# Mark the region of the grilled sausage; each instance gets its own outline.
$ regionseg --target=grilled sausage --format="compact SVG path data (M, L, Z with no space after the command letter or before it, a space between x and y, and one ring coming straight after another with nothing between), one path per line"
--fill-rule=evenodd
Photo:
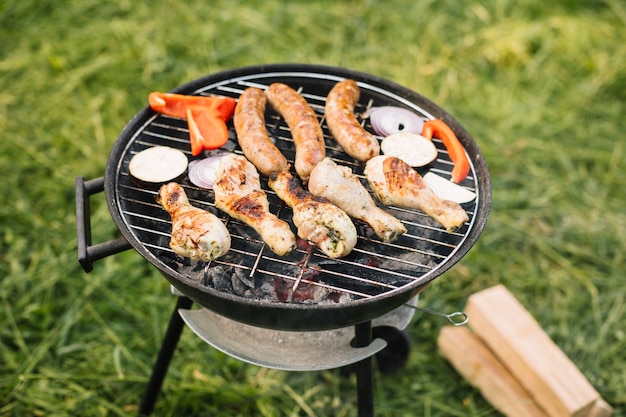
M380 146L377 139L363 128L357 120L354 114L354 108L360 96L360 90L357 84L354 80L346 79L336 84L328 94L325 109L325 115L327 124L332 135L347 154L356 159L362 161L366 161L380 154Z
M267 100L263 90L249 86L241 95L238 100L234 115L234 124L238 139L239 144L248 160L250 160L262 174L269 177L273 173L278 173L283 171L289 169L289 163L285 157L269 138L265 124L265 119L264 114Z
M294 167L298 175L305 184L308 180L310 173L318 162L325 158L325 146L323 132L315 113L302 96L289 86L281 83L272 83L265 92L270 104L285 120L291 131L296 150Z

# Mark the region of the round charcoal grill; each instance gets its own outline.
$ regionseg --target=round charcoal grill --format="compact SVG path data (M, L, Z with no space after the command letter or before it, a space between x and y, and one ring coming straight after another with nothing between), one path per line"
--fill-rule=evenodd
M324 101L331 88L346 77L357 80L362 95L354 112L362 114L372 107L390 105L406 108L425 118L440 118L450 126L463 144L471 162L471 171L461 185L476 193L476 200L464 205L470 219L459 230L450 234L423 212L392 207L383 207L402 221L409 231L391 244L380 241L366 225L357 221L358 243L349 255L340 259L330 259L305 243L288 255L279 257L270 251L251 228L230 218L214 207L212 192L194 187L185 174L176 179L184 188L192 204L214 213L224 221L232 235L231 251L212 263L192 262L175 254L169 247L171 224L169 216L154 200L161 184L147 184L134 179L128 172L129 162L135 154L147 148L162 145L180 149L192 160L186 121L157 114L147 107L137 114L121 133L110 154L104 177L87 181L78 176L76 185L77 245L79 261L87 273L92 270L94 261L133 247L164 275L179 297L150 379L139 408L139 415L150 415L184 324L212 346L232 356L257 365L289 370L316 370L342 367L354 364L357 378L357 402L359 417L373 417L373 385L371 357L392 358L395 367L399 357L406 357L408 341L398 336L410 320L420 291L459 261L476 242L486 223L491 201L490 179L486 163L475 142L460 124L442 109L417 93L384 79L345 69L314 65L278 64L229 70L193 81L172 91L181 94L229 96L236 98L249 86L265 88L274 82L282 82L297 90L317 113L325 135L327 155L339 164L350 167L366 185L362 164L346 155L330 135L324 119ZM91 245L89 196L104 190L112 217L124 237L115 240ZM283 119L268 106L265 116L268 133L291 163L296 152L290 132ZM453 166L442 142L434 140L439 156L427 169L448 178ZM262 184L268 195L271 210L295 229L291 220L291 209L281 202L263 179ZM231 120L229 127L232 150L241 154ZM373 132L368 120L362 119L364 128ZM191 310L193 301L205 308ZM381 355L382 349L391 350L391 355Z
M350 77L358 82L362 94L354 113L362 114L372 107L391 105L406 108L425 118L441 118L454 130L468 153L471 163L470 173L461 185L476 193L476 200L464 205L470 220L457 231L450 233L421 211L383 207L402 221L409 231L395 242L386 244L378 239L366 224L355 221L359 237L355 248L347 257L332 260L306 243L286 256L275 256L251 228L230 218L213 206L213 192L194 187L185 174L176 180L183 186L192 204L215 214L224 221L232 235L232 248L226 255L210 263L192 262L175 254L169 247L171 224L169 216L154 200L160 184L141 183L128 173L129 162L135 154L147 148L162 145L180 149L191 159L186 121L157 114L148 107L139 112L122 131L109 156L103 185L111 214L125 241L117 246L124 247L128 244L154 265L177 290L195 302L219 314L242 323L272 329L307 331L338 328L370 320L403 305L462 258L478 239L487 219L491 198L490 178L485 161L475 142L460 124L441 108L415 92L384 79L345 69L315 65L279 64L229 70L201 78L177 88L171 92L193 95L213 95L237 98L249 85L263 89L275 82L282 82L297 90L317 113L325 135L328 156L341 165L348 166L366 183L363 173L364 165L346 155L330 135L324 119L325 98L332 87L339 81ZM266 125L271 138L291 163L296 152L290 132L284 121L268 104L266 112ZM89 229L85 243L79 242L79 257L86 270L94 259L116 252L116 242L107 246L102 254L90 247ZM435 139L439 158L426 169L448 178L453 166L442 143ZM262 178L273 212L291 224L291 209L280 201ZM231 119L229 132L234 152L241 153ZM368 119L361 119L365 128L373 133Z

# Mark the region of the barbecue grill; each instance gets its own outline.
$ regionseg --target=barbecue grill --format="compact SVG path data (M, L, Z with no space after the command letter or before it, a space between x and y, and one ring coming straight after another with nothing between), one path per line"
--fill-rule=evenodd
M232 235L231 250L224 256L210 263L190 261L175 254L169 247L171 224L169 216L154 200L160 185L141 182L129 175L129 162L136 153L154 146L167 146L181 150L192 160L189 149L189 135L185 121L155 113L148 107L139 112L121 132L110 153L104 177L87 181L79 176L76 183L78 258L85 271L92 271L94 261L132 247L161 272L179 298L161 354L144 400L150 403L158 390L184 321L194 332L214 347L248 362L280 369L310 370L341 366L357 362L364 365L358 369L360 415L370 415L372 405L368 399L368 358L382 350L387 342L372 338L372 328L403 329L411 318L420 292L433 280L455 265L476 242L485 225L491 202L490 179L486 163L476 143L460 124L444 110L415 92L385 79L347 69L315 65L276 64L235 69L206 76L170 91L181 94L237 97L249 86L265 89L273 82L282 82L297 90L317 113L324 132L328 156L341 165L348 166L366 184L363 174L364 165L346 155L332 138L324 121L325 98L332 87L346 77L356 80L362 92L354 113L363 114L372 107L395 106L406 108L427 119L440 118L450 126L464 146L470 160L470 173L460 185L474 192L477 198L463 205L470 219L459 229L450 233L421 211L389 207L384 208L403 222L409 231L393 243L384 243L363 223L356 221L359 242L349 256L332 260L304 242L289 255L275 256L251 228L230 218L214 207L212 192L194 186L184 174L176 180L185 190L192 204L215 214L223 220ZM112 217L122 235L120 239L92 245L89 220L89 196L104 190ZM294 159L295 147L285 121L268 106L266 113L266 125L271 138L291 163ZM453 166L443 144L434 138L439 156L427 169L448 178ZM271 211L292 225L291 211L268 186L266 177L261 183L268 195ZM329 352L324 363L307 355L306 343L321 343ZM236 153L241 153L231 120L227 148ZM256 338L268 342L265 349L251 348ZM367 118L362 118L364 128L373 131ZM241 337L234 344L232 335L238 332ZM147 413L152 409L149 403L142 410ZM191 310L192 303L199 305L200 309ZM246 344L243 335L252 335Z

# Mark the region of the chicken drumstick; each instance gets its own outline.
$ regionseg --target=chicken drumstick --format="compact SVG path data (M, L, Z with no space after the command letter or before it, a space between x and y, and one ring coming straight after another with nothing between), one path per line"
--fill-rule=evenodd
M225 254L230 249L231 239L227 228L218 217L209 212L193 206L189 202L185 192L179 184L173 182L161 186L156 197L157 202L170 214L172 222L172 231L170 243L170 247L176 254L196 260L211 261Z
M299 181L288 170L272 174L269 181L269 185L277 194L293 211L293 221L297 228L299 237L312 243L331 258L337 258L345 256L351 252L357 241L356 229L349 216L341 209L322 197L316 196L301 187Z
M468 219L467 213L458 203L441 199L433 193L419 174L410 166L398 158L384 155L374 157L366 163L365 174L376 196L383 204L401 207L419 209L444 226L448 232L454 231L463 225Z
M215 206L234 218L243 222L256 230L272 251L280 256L287 254L296 246L296 239L288 224L269 211L269 204L266 194L261 188L259 175L254 165L241 155L230 154L221 158L216 175L216 181L213 186L215 194Z
M401 221L377 206L366 189L348 167L339 166L329 158L325 158L314 167L309 179L308 188L312 193L326 198L343 210L352 217L364 221L370 225L378 237L387 242L391 242L397 239L399 235L406 233L407 229Z

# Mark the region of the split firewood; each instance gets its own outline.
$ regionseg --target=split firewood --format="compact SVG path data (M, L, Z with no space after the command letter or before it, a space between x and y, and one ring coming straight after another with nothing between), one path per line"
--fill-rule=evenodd
M441 353L466 380L480 391L483 396L492 406L503 414L510 417L546 417L545 413L538 407L532 397L499 361L491 351L483 344L481 340L468 329L464 327L456 327L448 326L443 328L437 341Z
M576 366L543 330L534 318L510 292L501 284L470 296L466 308L466 312L470 318L473 331L499 359L532 396L539 406L551 417L586 417L600 398L599 394Z

